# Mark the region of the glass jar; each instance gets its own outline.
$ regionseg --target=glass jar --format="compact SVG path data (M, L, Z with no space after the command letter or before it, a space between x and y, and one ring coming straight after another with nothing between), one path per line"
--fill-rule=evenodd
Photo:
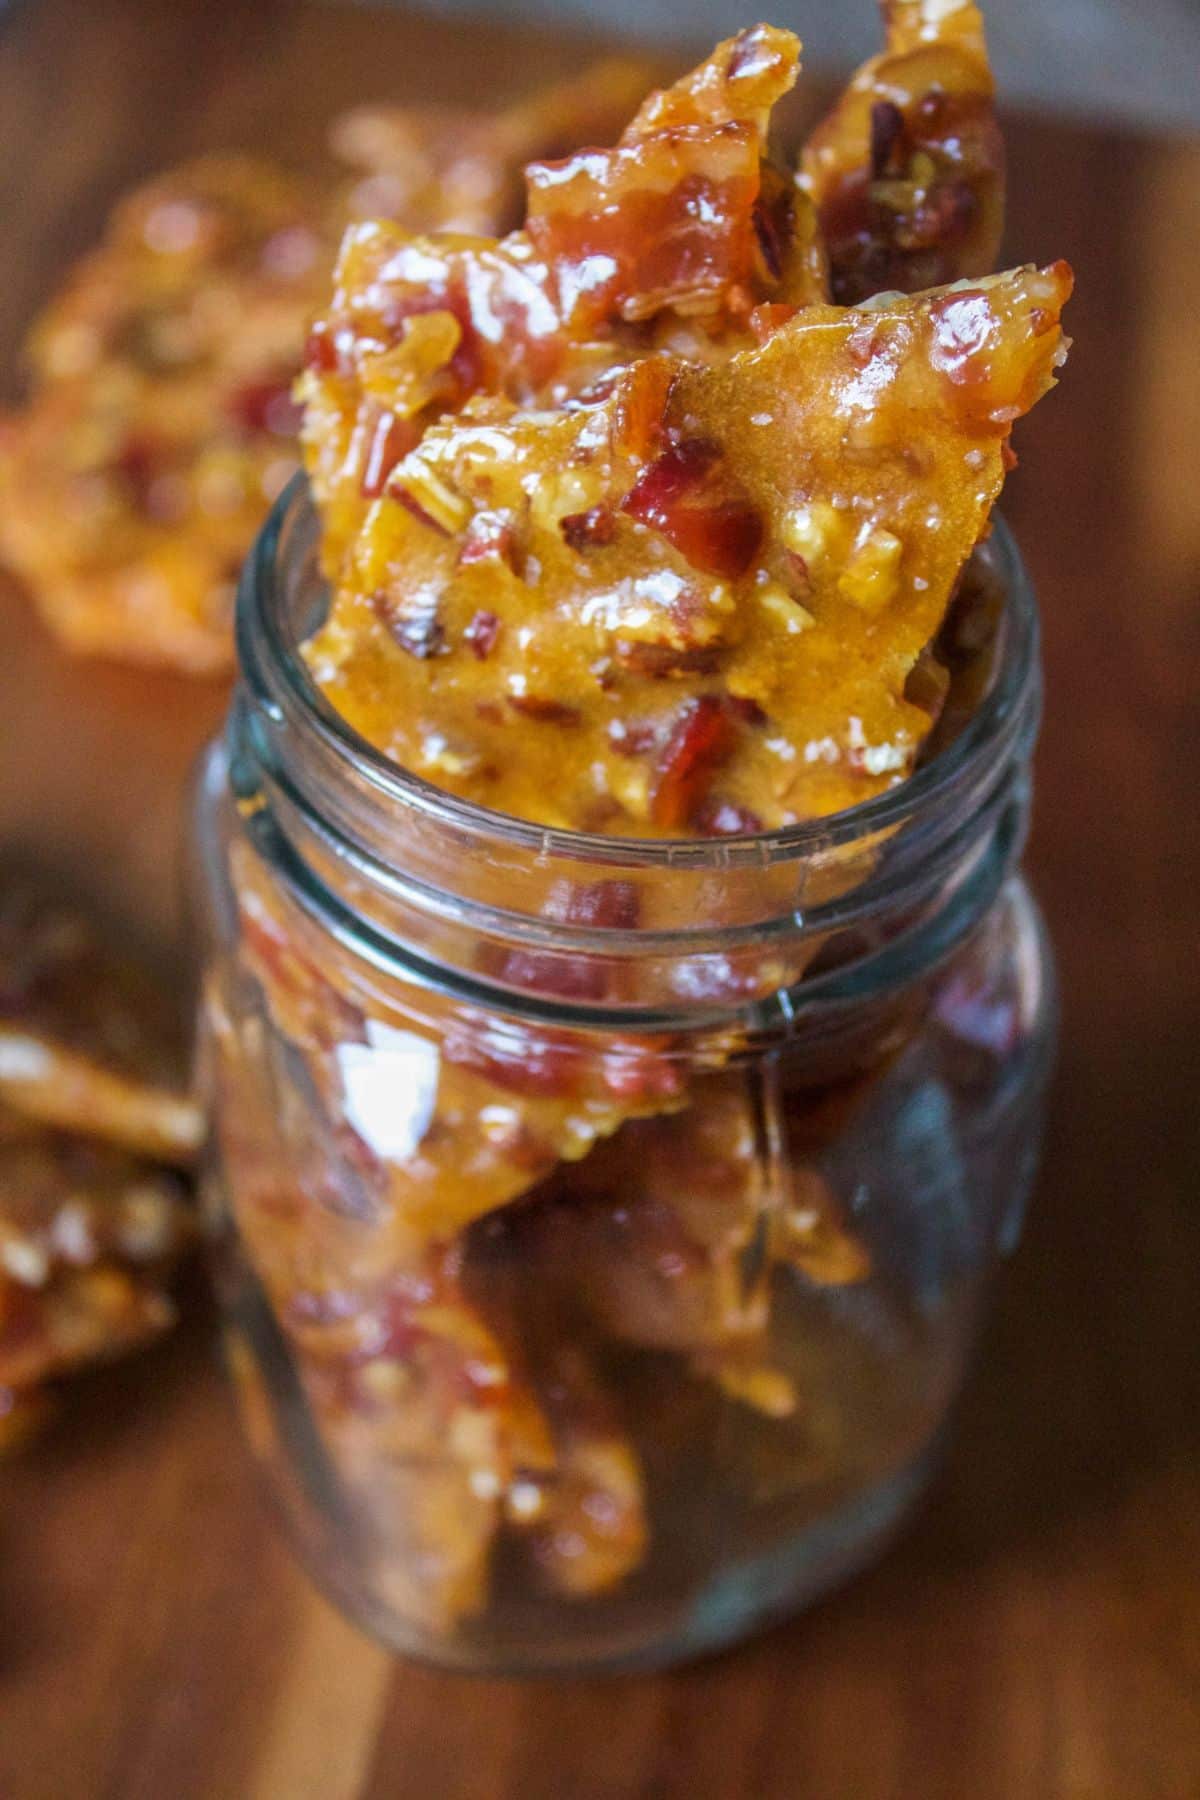
M197 842L209 924L200 1057L214 1123L207 1192L215 1262L247 1429L310 1571L353 1616L394 1648L470 1670L547 1670L674 1659L726 1641L808 1600L877 1554L926 1484L965 1368L992 1268L1016 1238L1036 1158L1054 1015L1051 967L1040 917L1019 874L1039 692L1035 607L1011 541L1000 526L981 566L989 642L960 648L959 727L904 785L836 817L762 836L665 843L588 837L517 822L451 797L379 757L330 711L297 652L326 605L315 559L316 521L301 486L279 503L245 572L239 604L240 686L199 779Z

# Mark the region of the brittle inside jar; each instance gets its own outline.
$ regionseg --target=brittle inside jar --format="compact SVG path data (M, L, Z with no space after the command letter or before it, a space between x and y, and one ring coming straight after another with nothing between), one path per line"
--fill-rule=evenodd
M529 168L526 225L506 238L413 236L379 221L350 230L302 382L305 447L332 588L329 614L304 651L315 684L355 733L411 774L500 815L610 838L743 838L839 813L907 779L945 708L953 672L946 621L1003 481L1012 424L1051 386L1065 349L1058 318L1072 282L1065 265L982 274L999 196L987 69L973 6L890 7L888 58L912 54L912 118L859 112L886 76L870 64L797 174L770 142L770 111L797 78L799 43L765 25L731 38L688 78L645 102L616 146ZM547 898L543 919L600 935L577 957L481 945L475 965L495 1003L474 1008L382 982L369 995L252 850L235 868L243 924L242 967L210 1001L230 1067L246 1055L244 1013L273 1072L271 1149L228 1157L249 1257L291 1339L329 1457L355 1500L371 1554L403 1591L403 1612L438 1627L485 1606L495 1545L521 1546L538 1577L576 1601L629 1579L656 1544L650 1463L673 1434L659 1401L635 1419L625 1401L630 1362L663 1370L668 1411L684 1393L794 1433L813 1410L801 1367L777 1366L771 1324L780 1271L829 1288L863 1281L870 1260L821 1161L908 1027L890 1014L826 1073L766 1099L738 1028L703 1047L669 1031L587 1031L588 1004L646 1002L631 942L665 920L635 882L594 880ZM905 224L860 251L837 223L823 141L833 138L843 183L856 155L872 185L908 159ZM949 80L971 125L954 179L974 184L970 230L950 221L942 180L915 157L953 156L941 97ZM710 992L727 1004L801 979L813 944L796 961L759 965ZM254 1139L249 1080L233 1075L219 1103L229 1133ZM512 992L580 1004L578 1026L523 1020ZM919 291L926 267L947 285L913 293L859 291L876 260ZM829 860L826 898L868 872Z

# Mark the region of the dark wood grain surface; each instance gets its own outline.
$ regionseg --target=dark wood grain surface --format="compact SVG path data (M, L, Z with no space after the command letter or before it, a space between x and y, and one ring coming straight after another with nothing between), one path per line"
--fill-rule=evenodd
M1080 276L1070 324L1077 343L1062 388L1020 435L1022 463L1006 501L1043 600L1049 695L1031 865L1059 947L1065 1029L1044 1173L1024 1243L1003 1279L946 1471L919 1520L879 1568L806 1616L733 1653L678 1673L547 1685L457 1680L391 1660L333 1614L288 1559L254 1485L215 1358L202 1296L176 1339L142 1361L80 1384L53 1434L0 1472L0 1794L7 1800L1011 1800L1195 1800L1200 1790L1200 713L1200 340L1200 150L1023 118L1011 122L1013 257L1069 256ZM329 114L352 99L506 92L569 63L579 50L540 29L525 35L261 0L26 0L0 23L0 363L6 379L23 326L118 188L160 163L205 146L263 145L303 156ZM0 841L43 855L172 953L181 927L176 862L187 768L224 705L221 688L68 661L52 647L13 588L0 588Z

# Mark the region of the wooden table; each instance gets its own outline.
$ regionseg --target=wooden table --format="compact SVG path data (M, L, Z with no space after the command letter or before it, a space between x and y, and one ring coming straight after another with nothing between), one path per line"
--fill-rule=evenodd
M60 1428L0 1474L0 1794L7 1800L502 1800L1194 1800L1200 1793L1200 811L1200 604L1200 356L1195 335L1200 158L1195 147L1020 119L1012 124L1012 253L1071 257L1081 278L1070 321L1078 343L1062 388L1020 435L1022 466L1006 501L1043 599L1049 691L1031 866L1058 940L1066 1028L1044 1175L1024 1245L1005 1277L946 1472L920 1519L880 1567L808 1615L735 1652L675 1674L554 1684L464 1681L392 1661L332 1613L288 1559L256 1490L202 1315L153 1356L79 1385ZM350 100L512 89L578 54L557 37L454 27L265 0L26 0L0 27L0 341L5 367L32 308L95 229L97 210L130 178L201 146L260 144L303 153L327 115ZM186 769L224 705L220 688L66 661L7 589L0 674L0 840L36 849L171 950L180 919L174 872Z

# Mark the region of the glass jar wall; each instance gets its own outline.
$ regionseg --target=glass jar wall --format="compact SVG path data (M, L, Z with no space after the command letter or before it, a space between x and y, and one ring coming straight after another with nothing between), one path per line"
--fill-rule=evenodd
M1041 922L1015 867L1023 834L1037 702L1036 618L1013 548L1000 532L977 579L1003 600L996 632L963 657L959 729L903 787L833 819L758 838L668 844L589 838L522 824L456 801L381 760L330 713L296 653L322 608L311 513L299 489L280 504L246 573L240 605L241 681L225 734L201 771L197 839L209 930L200 1044L214 1127L207 1188L214 1253L246 1425L310 1570L355 1617L396 1648L471 1669L560 1669L673 1658L722 1642L822 1591L871 1556L909 1510L930 1471L998 1253L1014 1242L1035 1159L1054 1008Z

